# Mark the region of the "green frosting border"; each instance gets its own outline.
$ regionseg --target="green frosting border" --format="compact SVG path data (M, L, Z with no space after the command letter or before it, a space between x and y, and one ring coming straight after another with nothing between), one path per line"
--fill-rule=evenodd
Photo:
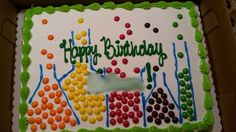
M147 10L153 7L162 8L160 9L165 9L169 7L177 9L185 8L189 10L189 16L191 20L191 24L195 31L195 40L198 44L198 55L201 60L200 69L202 76L202 84L204 92L204 107L206 111L202 121L190 123L191 122L186 122L182 124L182 127L170 126L166 128L159 128L154 126L147 128L135 127L127 129L116 128L114 129L106 129L99 127L94 130L83 129L79 129L78 132L105 132L103 131L111 132L109 131L116 132L126 131L133 132L182 132L180 131L187 132L193 131L196 129L200 131L205 131L211 129L213 125L214 121L214 116L212 110L213 104L213 100L211 96L210 92L212 85L212 83L208 75L210 67L208 63L206 58L207 54L207 51L202 43L203 39L203 34L198 26L198 20L197 20L199 16L198 12L195 8L195 4L193 2L189 1L183 3L181 2L169 2L161 1L152 3L145 1L145 2L134 4L131 2L127 2L120 4L116 4L113 2L106 2L101 5L97 3L93 3L87 6L84 6L80 4L75 5L71 6L65 5L58 7L49 6L44 8L40 7L34 7L26 10L24 18L23 31L23 44L21 49L23 56L22 60L22 65L23 69L20 75L21 84L20 95L21 99L20 100L19 110L20 114L19 123L19 128L21 132L25 132L28 127L28 123L26 115L27 110L28 106L26 102L30 91L27 85L30 75L27 70L31 63L31 58L30 60L29 54L31 51L31 47L29 43L32 36L31 33L31 28L33 27L33 23L32 18L34 15L38 15L44 12L52 15L56 11L63 12L67 12L72 9L77 11L82 12L86 9L97 11L101 8L113 10L116 8L122 8L128 10L132 10L135 8L139 8ZM64 132L69 132L68 130L64 130Z

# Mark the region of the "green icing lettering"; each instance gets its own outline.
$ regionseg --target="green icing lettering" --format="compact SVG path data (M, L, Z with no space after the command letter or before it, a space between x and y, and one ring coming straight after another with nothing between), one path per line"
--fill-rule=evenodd
M31 63L31 61L29 57L27 56L26 56L22 58L21 63L23 68L23 72L24 70L25 72Z
M199 17L198 16L198 13L195 8L191 8L189 12L190 17L195 18Z
M204 106L207 110L211 110L213 106L213 102L214 103L210 92L205 92L204 101Z
M85 8L82 4L77 4L72 6L71 5L71 9L73 9L77 11L82 12L86 9Z
M100 5L97 3L93 3L85 7L88 9L90 9L96 11L100 9Z
M213 110L207 110L204 116L203 121L207 126L212 126L214 122L214 115L212 111Z
M128 10L133 10L133 8L135 8L133 3L131 2L124 2L126 3L116 5L118 9L119 8L122 8Z
M212 83L208 75L209 74L203 74L202 84L203 88L203 90L207 92L211 90L212 86Z
M192 27L197 28L198 26L198 20L195 18L191 18L191 23Z
M210 67L206 60L204 59L205 60L201 60L200 65L200 70L202 74L208 74L210 69Z
M26 102L22 102L21 104L20 102L19 108L19 112L21 116L24 116L26 114L28 107Z
M21 132L25 132L27 130L28 126L28 121L27 117L22 117L18 120L19 124L19 128Z
M114 2L105 2L102 6L103 8L108 9L112 9L112 10L116 8L116 6Z
M197 28L195 28L195 40L198 42L202 42L203 38L203 35L201 31Z
M30 92L30 89L28 87L24 87L20 89L20 96L23 102L26 101Z
M44 7L44 11L49 14L53 14L55 12L55 8L53 6L49 6L45 8Z
M166 9L168 6L167 2L163 1L159 1L161 2L157 2L152 4L154 6L152 7L157 7L162 9Z
M152 7L151 3L150 3L146 1L138 4L135 4L135 8L141 8L147 10L151 8Z
M168 6L176 9L181 9L183 5L182 4L182 3L176 1L168 3Z
M21 72L20 76L21 82L23 86L27 86L26 85L30 77L30 74L28 72L24 71L22 72Z
M179 127L177 127L172 125L167 128L167 132L181 132L181 128Z
M194 8L194 4L195 5L193 2L189 1L185 2L183 4L184 7L190 10L190 9Z
M198 54L201 59L205 59L207 56L207 52L203 44L202 43L198 43Z
M188 122L184 122L186 123L183 123L182 128L183 132L193 132L195 130L195 126L192 124Z
M23 56L28 56L28 55L31 51L32 48L30 47L32 46L27 43L26 43L24 44L23 44L21 48L21 53L22 51Z

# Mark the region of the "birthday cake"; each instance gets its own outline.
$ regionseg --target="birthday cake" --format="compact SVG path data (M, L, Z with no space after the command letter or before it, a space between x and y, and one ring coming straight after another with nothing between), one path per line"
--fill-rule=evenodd
M204 38L197 6L191 2L160 2L152 3L146 2L135 4L128 2L121 4L116 4L112 2L107 2L101 5L96 3L86 6L80 4L71 6L66 5L59 7L48 6L44 8L40 7L34 7L25 11L23 27L22 63L20 77L21 81L19 114L19 131L94 131L98 132L107 131L148 131L153 132L166 131L205 131L212 127L214 120L212 111L213 103L211 92L212 83L209 75L210 69L204 42Z

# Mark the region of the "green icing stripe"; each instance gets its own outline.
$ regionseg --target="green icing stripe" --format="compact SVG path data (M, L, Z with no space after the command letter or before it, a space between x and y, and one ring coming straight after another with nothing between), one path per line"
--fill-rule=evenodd
M195 4L189 1L184 3L178 2L169 2L161 1L159 2L150 3L148 2L143 2L138 4L134 4L130 2L126 2L122 4L117 4L117 5L113 2L106 2L102 5L95 3L85 6L79 4L71 6L66 5L58 7L49 6L45 8L40 7L36 7L26 10L25 15L23 29L23 42L22 51L23 57L22 62L23 71L20 76L21 80L22 86L20 93L21 98L21 102L19 106L19 109L21 116L19 120L19 125L20 131L26 131L28 126L27 118L25 115L27 109L27 105L26 100L29 94L29 88L26 86L30 76L27 70L30 64L30 60L28 56L31 50L31 45L30 47L29 41L32 37L30 31L33 26L32 17L34 15L40 15L43 11L49 14L53 14L56 11L67 12L71 9L82 12L86 9L94 10L95 11L101 8L110 9L112 10L116 8L122 8L128 10L133 10L134 8L149 9L152 7L157 7L163 9L170 7L177 9L181 9L183 6L189 10L189 15L191 19L191 24L195 31L195 41L201 43L203 39L203 35L198 27L198 23L197 19L198 17L198 13L195 8ZM191 124L192 123L183 123L182 128L178 127L170 126L166 128L161 129L154 126L147 128L135 127L128 129L124 129L116 128L112 130L105 129L100 127L94 130L80 129L77 131L82 132L88 132L92 131L101 132L108 131L108 132L112 131L116 132L120 131L122 132L126 131L137 132L146 132L144 131L153 132L173 132L188 131L192 131L197 128L200 131L204 131L208 129L213 125L214 121L214 117L210 107L205 108L208 109L205 114L203 122L199 122ZM198 54L201 59L203 59L201 62L200 68L203 75L203 88L205 92L210 91L212 85L210 80L208 76L209 70L209 66L205 59L207 57L207 53L205 48L202 44L198 44ZM212 97L206 92L204 100L204 104L210 104ZM64 132L70 132L65 130L64 130Z
M213 102L214 103L210 92L205 92L204 99L204 106L207 110L211 110L213 106Z

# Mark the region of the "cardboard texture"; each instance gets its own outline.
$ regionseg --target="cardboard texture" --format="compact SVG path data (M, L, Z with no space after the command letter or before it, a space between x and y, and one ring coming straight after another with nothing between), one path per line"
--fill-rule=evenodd
M234 132L236 129L235 121L236 117L236 70L235 71L236 63L236 41L233 35L233 31L231 27L229 16L227 14L225 5L224 0L202 0L198 1L194 1L199 4L206 40L208 52L213 74L214 84L216 88L217 97L221 114L223 129L223 131L228 132ZM0 98L1 102L0 111L1 122L0 132L7 132L11 131L12 104L12 100L14 71L14 61L15 51L16 31L17 11L34 6L49 6L47 5L59 6L65 4L71 5L79 3L84 4L88 4L97 1L93 0L26 0L0 0L0 64L0 85ZM113 2L119 3L125 2L125 0L117 0ZM138 3L144 0L129 0ZM109 0L99 1L99 3L102 3ZM154 0L150 0L150 2L154 2Z

